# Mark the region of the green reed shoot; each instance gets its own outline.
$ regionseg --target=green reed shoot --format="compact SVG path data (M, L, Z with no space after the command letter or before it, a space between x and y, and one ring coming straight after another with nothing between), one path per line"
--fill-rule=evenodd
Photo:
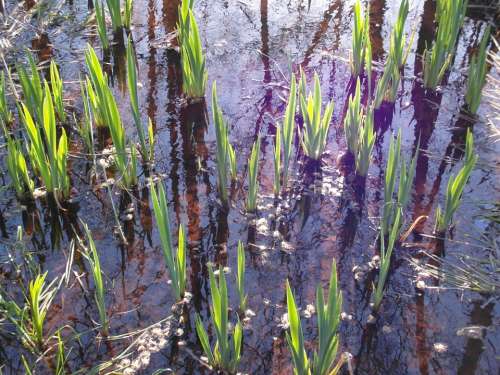
M380 238L381 243L380 256L380 269L377 284L373 296L373 307L374 311L378 311L384 295L384 289L390 267L391 257L396 241L399 237L401 225L401 210L397 209L394 221L389 228L389 235L387 248L385 244L385 234L383 228L381 229Z
M48 85L45 81L45 97L43 101L42 120L43 138L41 128L36 126L31 115L29 110L23 102L21 105L21 117L28 133L29 143L28 151L33 169L40 177L45 185L47 192L54 194L55 198L62 199L69 197L70 183L67 171L68 142L64 128L61 129L61 134L57 143L57 134L55 114L52 98Z
M157 194L155 186L151 183L151 191L154 214L157 223L165 261L169 272L176 300L180 301L184 296L186 284L186 242L184 229L181 224L179 231L178 249L176 254L174 254L171 235L167 203L163 184L159 182Z
M278 125L276 128L275 142L274 155L274 186L273 188L275 197L278 197L281 189L281 185L280 181L281 177L281 129Z
M134 48L130 37L129 36L126 49L127 67L127 75L130 104L131 107L135 125L139 136L141 150L141 154L144 161L148 160L153 161L148 159L148 151L143 124L142 124L138 98L137 71L135 61L135 57Z
M216 82L214 81L212 88L212 113L213 121L215 125L216 135L217 151L216 158L218 174L218 187L222 203L226 206L228 203L227 176L227 170L228 166L231 171L236 168L235 157L231 163L231 154L232 146L230 145L228 131L228 126L219 107L217 99L217 95Z
M302 66L300 66L299 73L300 77L298 85L298 94L299 98L306 95L307 87L306 88L307 81L304 70L303 70ZM290 100L289 98L289 102L290 104Z
M130 30L132 20L133 12L133 0L125 0L125 5L123 17L123 24L126 29Z
M56 335L57 341L56 364L54 375L64 375L66 374L65 367L67 360L67 356L65 350L64 343L61 336L60 330L59 330Z
M371 100L372 96L372 48L370 38L367 38L365 49L365 72L367 76L368 90L368 100Z
M466 138L466 145L464 165L457 174L456 176L451 176L447 185L444 210L442 211L439 207L436 216L436 229L437 233L444 233L451 224L454 214L460 205L462 199L462 195L466 184L478 158L477 154L474 154L474 142L473 135L469 129Z
M27 55L30 70L29 74L23 66L18 66L17 70L22 90L25 103L31 114L40 122L43 116L42 111L44 95L44 91L42 86L42 82L34 59L30 52Z
M22 353L21 355L21 361L23 365L26 375L33 375L33 372L30 365L28 363L24 355Z
M248 212L255 212L257 208L257 204L258 188L259 187L258 180L259 154L260 156L260 138L257 138L253 145L250 157L248 163L248 194L246 204L246 208Z
M358 134L359 143L357 148L357 152L355 160L357 174L361 176L365 176L367 175L370 163L370 159L376 138L376 135L374 129L374 119L373 108L371 105L368 109L366 114L363 119L363 123L359 130L359 136Z
M353 10L354 10L354 22L352 40L351 70L352 75L356 77L360 75L364 64L367 41L369 37L369 13L367 8L365 11L365 15L363 18L360 0L356 0Z
M398 69L404 65L404 59L406 39L404 32L404 28L405 24L409 11L409 4L408 0L402 0L400 6L397 19L392 31L390 40L389 55L391 56L395 63L396 68Z
M94 282L94 296L98 311L102 334L106 336L109 330L109 320L107 314L105 299L105 285L102 271L101 269L99 256L91 232L85 223L84 227L87 239L89 249L86 250L83 254L89 264Z
M388 235L396 216L397 212L405 209L409 201L412 186L416 168L416 164L418 156L418 151L416 151L408 166L401 154L401 130L399 130L396 142L392 138L389 147L389 154L385 173L384 192L384 203L382 221L381 223L382 233ZM396 198L394 197L396 189L396 183L398 179L398 166L399 168L399 178L397 194Z
M193 13L190 9L188 13L189 31L188 35L184 35L183 42L181 46L181 59L183 79L183 92L190 98L204 98L208 75L205 66L205 58L203 51L197 23Z
M122 27L123 26L121 13L121 0L106 0L107 5L110 16L111 17L112 25L113 32L118 32Z
M229 168L231 176L231 180L234 181L237 179L237 169L236 156L235 151L233 147L229 142L228 144L228 156Z
M312 159L316 160L320 159L326 147L327 137L333 111L333 101L328 102L326 106L322 118L321 113L322 102L321 87L318 75L315 72L314 81L314 89L313 93L310 92L308 97L301 95L300 99L300 103L302 114L304 121L304 126L301 133L301 142L305 155Z
M104 7L101 0L95 0L94 3L95 11L95 15L97 30L102 46L103 50L108 50L110 45L109 40L107 33L106 16Z
M486 73L487 63L486 59L487 55L487 46L490 34L490 26L488 26L484 33L480 44L478 53L473 55L470 62L467 84L467 89L465 99L468 109L471 114L476 114L481 100L481 92L486 80Z
M363 119L363 108L361 104L361 86L359 78L357 80L354 96L350 95L348 109L344 121L344 132L347 144L348 149L352 154L356 156L358 151L358 137L360 132L359 129L361 127Z
M13 115L9 108L8 104L6 91L5 76L3 70L0 74L0 125L2 122L5 126L9 126L13 123L14 119Z
M240 239L238 243L237 254L237 287L239 298L239 308L241 312L245 312L247 304L247 295L245 292L245 267L246 263L244 246Z
M18 199L31 198L34 190L34 183L29 174L26 161L19 141L15 140L6 134L7 144L7 168L17 195Z
M288 182L289 170L290 166L289 166L293 150L293 142L295 127L295 118L297 90L296 85L296 79L293 73L291 79L290 91L283 122L283 185L286 190ZM279 128L279 123L276 127ZM302 69L301 72L303 74Z
M212 322L215 329L216 337L216 342L213 348L210 345L208 334L202 322L200 317L196 314L196 331L204 352L210 365L216 370L221 370L233 374L237 372L241 356L241 350L243 334L241 323L238 321L236 325L231 339L230 340L228 329L228 313L229 309L228 302L227 287L223 268L219 266L218 282L211 266L209 266L209 272L211 296L211 304L210 309Z
M27 300L27 304L29 308L29 316L31 327L30 335L38 348L42 348L45 341L43 331L46 315L50 307L57 290L54 286L56 279L54 280L46 286L46 281L47 271L46 273L37 275L35 279L29 282Z
M56 112L58 120L62 122L66 122L66 116L64 108L63 97L63 82L60 77L58 69L56 63L52 60L50 64L50 80L52 93L54 101L54 105Z
M457 38L464 19L468 1L466 0L438 0L436 15L438 25L436 38L430 50L425 50L423 55L424 69L424 88L434 89L440 84L445 73L451 63Z
M304 341L300 318L293 293L287 279L286 290L289 326L289 330L286 334L287 342L292 355L292 360L294 368L294 374L299 375L332 375L337 373L342 365L342 360L334 366L339 344L339 339L338 330L342 306L342 294L339 288L338 284L336 264L333 260L329 287L328 291L326 305L324 298L324 292L322 286L318 285L316 291L316 304L318 332L318 341L317 350L313 352L312 360L307 354Z
M137 182L136 166L137 162L135 158L135 146L131 144L127 145L125 132L116 101L111 90L108 85L106 76L103 71L96 54L92 47L88 46L85 55L86 64L90 75L87 85L87 91L96 116L108 126L115 150L114 161L123 181L123 185L126 187L134 186Z
M80 82L80 93L82 98L83 106L83 118L79 126L77 126L77 130L80 136L84 142L88 152L93 154L93 145L94 141L93 126L93 114L91 109L91 105L89 97L88 92L85 88L83 82ZM76 124L76 117L75 122Z

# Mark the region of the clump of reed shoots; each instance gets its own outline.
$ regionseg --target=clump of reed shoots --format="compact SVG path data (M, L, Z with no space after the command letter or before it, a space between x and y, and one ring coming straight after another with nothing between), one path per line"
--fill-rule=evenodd
M64 108L63 97L63 82L60 77L58 69L56 63L51 59L50 68L50 81L52 93L54 101L54 106L56 111L57 117L60 122L66 122L66 116Z
M400 130L395 142L392 138L389 147L389 154L385 172L384 193L384 199L383 214L381 223L382 233L388 235L398 212L404 210L409 202L411 189L415 173L418 154L418 146L409 166L401 155L401 130ZM396 198L393 197L396 190L396 183L398 180L398 166L399 168L399 178L397 194Z
M344 362L343 357L335 365L339 343L338 327L339 327L342 304L342 294L338 286L336 264L333 260L329 287L325 305L324 292L320 284L316 290L316 304L318 331L318 344L317 351L314 352L312 358L308 356L305 346L299 311L296 305L294 296L288 281L286 285L287 305L288 310L289 330L286 334L288 346L291 352L294 369L294 374L301 375L333 375L338 373Z
M47 83L45 81L45 92L42 111L43 117L42 125L43 133L43 139L40 127L36 126L31 115L29 110L23 102L21 105L21 117L27 131L30 143L28 148L31 163L36 174L40 176L48 193L52 193L56 199L64 199L69 197L70 185L70 181L67 172L68 142L64 128L61 129L61 134L57 143L56 118L50 90Z
M27 57L30 70L29 75L27 70L22 66L18 66L16 68L21 86L25 103L31 114L35 117L37 121L41 121L43 116L42 112L44 95L44 90L42 86L42 81L33 57L31 53L27 53Z
M397 69L403 66L405 62L405 50L406 38L404 34L404 28L405 24L409 11L409 4L408 0L402 0L400 6L397 19L392 31L391 36L390 43L389 54L393 60Z
M379 109L383 101L386 101L390 103L394 103L396 101L397 91L399 87L401 77L399 69L396 64L394 58L390 57L386 64L382 76L377 83L374 102L374 108Z
M260 149L260 138L257 138L253 145L250 157L248 163L248 194L246 204L246 208L248 212L255 212L257 208L258 184L258 173Z
M177 32L178 36L177 37L179 45L182 46L185 40L189 34L189 29L190 21L189 19L190 11L192 11L194 3L194 0L182 0L179 6L178 11L179 17L177 25Z
M215 329L216 337L216 342L212 349L207 332L200 317L196 314L196 331L204 352L211 367L215 370L220 370L232 374L236 373L240 362L243 333L241 323L238 321L235 325L231 340L228 328L228 313L229 309L226 280L222 267L219 267L218 276L218 282L211 266L209 264L209 271L211 298L211 304L210 309L212 322Z
M94 3L96 24L98 35L104 50L108 50L110 45L109 40L107 33L106 18L105 10L101 0L95 0Z
M16 191L16 195L20 200L33 197L34 183L29 174L26 161L22 149L18 141L6 134L7 144L7 168L12 181L12 183Z
M83 254L88 261L94 282L94 296L98 311L102 334L107 336L109 328L109 320L107 314L105 300L105 288L103 274L101 269L99 255L90 231L87 225L84 225L86 235L89 249L86 250Z
M363 123L359 130L359 142L355 161L356 167L356 171L359 176L366 176L369 168L371 155L376 138L376 135L374 129L374 118L373 109L371 105L368 109L366 114L363 119Z
M3 71L0 74L0 124L4 123L3 124L8 127L13 123L14 119L13 115L9 108L7 98L6 90L5 75Z
M301 134L301 142L305 155L314 160L320 159L326 147L327 137L333 111L333 100L327 103L322 117L322 102L321 87L318 75L314 75L314 90L306 99L304 95L300 95L300 103L304 124Z
M477 154L474 154L474 144L473 135L469 129L466 138L466 145L464 165L457 174L456 176L451 176L447 185L444 210L441 210L439 206L436 215L436 233L443 234L451 224L454 214L460 205L462 199L462 195L466 184L478 158Z
M351 73L355 78L361 74L364 64L367 41L369 37L369 11L365 9L365 15L363 18L360 0L356 0L354 7L354 22L352 40L351 69Z
M424 69L424 87L430 89L434 89L441 83L442 79L452 60L458 35L464 19L467 5L467 0L438 0L436 15L438 25L436 38L430 50L425 50L423 55Z
M241 312L245 312L247 304L247 295L245 292L245 271L246 261L245 252L243 244L240 239L238 242L237 255L237 288L239 299L239 309Z
M361 94L360 81L358 77L357 81L354 96L351 95L349 99L348 109L344 121L344 132L347 144L348 149L354 156L357 154L358 146L358 141L359 129L361 126L363 119L363 108L361 104Z
M183 82L183 90L187 97L194 99L204 97L208 74L205 67L205 58L203 51L197 23L192 10L188 10L188 15L189 31L186 36L184 31L181 48L181 58Z
M87 89L91 103L98 121L108 126L115 150L114 157L114 162L119 172L124 186L129 187L137 184L137 161L135 147L132 143L127 144L125 132L116 101L111 90L108 85L106 76L103 71L96 54L92 47L88 46L85 56L86 63L90 76L87 85Z
M227 184L228 176L227 169L229 168L232 174L236 172L236 165L234 151L229 141L228 126L218 105L216 84L214 80L212 88L212 114L214 125L215 125L217 149L216 159L218 174L218 180L217 184L221 200L224 205L228 205L228 193Z
M377 284L373 296L373 310L378 311L384 295L384 289L389 271L392 253L396 242L399 236L401 225L401 215L402 217L401 209L397 209L394 221L388 229L389 235L387 248L385 242L385 236L384 229L381 227L380 239L381 243L380 252L380 267Z
M490 34L490 26L488 26L484 33L480 44L478 53L473 55L470 62L467 84L467 89L465 99L468 109L471 114L476 114L481 100L481 92L486 79L486 73L487 63L486 59L487 55L487 46Z
M175 297L177 301L181 301L185 294L186 282L186 242L184 229L182 224L179 229L178 242L178 248L176 253L174 253L170 228L168 209L163 183L159 183L157 192L155 186L151 183L151 191L154 215L157 222L164 257L170 276Z
M286 190L288 183L288 181L290 162L293 150L293 142L295 126L296 96L297 97L296 79L293 73L291 77L290 91L283 122L283 185ZM301 70L302 76L304 72ZM279 123L276 127L279 128Z

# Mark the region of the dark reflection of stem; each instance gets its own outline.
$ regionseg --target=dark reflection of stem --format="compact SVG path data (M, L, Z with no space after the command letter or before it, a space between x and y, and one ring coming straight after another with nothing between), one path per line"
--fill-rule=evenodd
M181 2L180 0L162 0L162 18L164 27L167 34L175 30L177 25L178 17L178 8Z
M418 360L418 364L421 375L425 375L429 374L429 356L430 352L427 346L426 341L426 332L427 324L425 316L425 295L423 291L418 290L416 296L416 325L415 329L416 347L416 353Z
M149 190L147 186L144 186L142 190L142 194L139 206L140 214L140 221L143 229L145 233L147 239L150 246L152 246L152 214L149 199Z
M189 255L191 288L196 310L201 310L201 293L203 280L201 271L205 266L208 260L208 256L203 248L203 234L201 226L201 209L198 194L198 186L197 181L199 172L197 161L203 157L198 151L199 149L203 152L205 147L204 138L208 124L206 103L204 101L188 105L181 109L180 121L181 125L180 128L182 140L182 152L186 193L185 197L187 208L187 215L188 219L187 228L187 234Z
M464 352L460 366L457 371L457 375L478 374L477 370L480 358L484 350L484 342L479 338L474 338L472 337L467 339ZM493 322L493 316L495 303L491 302L485 305L484 306L483 301L478 300L473 302L473 308L470 315L470 325L474 326L487 327L491 326Z
M147 33L149 45L149 53L147 61L148 67L148 71L147 76L149 81L146 100L147 102L147 113L154 126L156 125L156 115L157 111L156 98L156 85L157 81L156 60L156 48L154 47L155 33L156 22L155 15L155 4L154 0L149 0L148 3L147 13L148 15L147 19L148 23Z
M116 79L118 85L118 89L123 93L125 93L127 84L125 59L126 53L125 46L123 38L123 30L121 30L115 34L115 42L112 46L113 62L113 66L112 79Z
M371 0L369 3L370 35L370 39L372 48L373 60L376 61L381 61L384 56L384 46L382 34L382 30L384 22L384 18L386 6L386 0Z

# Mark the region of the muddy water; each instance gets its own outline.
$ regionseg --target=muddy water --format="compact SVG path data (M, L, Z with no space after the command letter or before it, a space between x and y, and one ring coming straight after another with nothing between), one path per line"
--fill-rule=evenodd
M137 52L142 114L153 119L157 143L154 173L164 180L173 230L182 222L187 230L189 254L189 289L193 295L182 332L158 351L144 357L140 373L149 374L166 367L185 374L210 373L194 358L202 354L194 330L194 313L209 319L207 261L235 269L237 241L241 239L246 245L248 304L254 314L246 324L241 369L250 374L292 374L282 323L285 310L284 280L289 279L301 308L314 304L316 284L328 282L332 258L337 260L346 316L341 326L341 350L353 354L353 372L360 374L498 374L500 334L497 329L500 311L497 302L481 295L451 290L416 290L414 272L407 259L435 245L426 235L432 233L435 207L444 203L444 191L449 176L458 170L466 129L472 126L481 160L466 189L464 203L457 214L453 240L446 242L444 254L484 255L486 251L476 238L494 229L480 214L490 201L500 198L495 170L498 148L487 141L488 129L484 122L468 120L461 111L469 54L480 38L486 22L475 14L465 20L452 70L438 93L427 93L421 85L421 53L434 37L434 1L412 1L406 29L417 28L396 104L383 106L376 114L377 140L368 177L362 184L352 180L352 173L341 169L338 160L346 148L342 124L349 93L353 90L348 61L351 40L352 2L313 0L308 11L307 1L196 1L195 11L206 53L210 84L217 81L219 102L230 127L230 138L237 152L239 180L232 188L233 205L228 213L220 206L216 192L215 139L209 102L189 104L181 97L181 72L173 34L177 18L175 1L136 0L133 35ZM124 239L115 233L116 224L107 192L90 184L89 163L76 156L71 170L76 202L61 216L54 216L43 203L23 210L10 192L2 192L3 243L0 252L4 256L19 224L23 225L36 259L52 278L64 272L70 239L83 230L78 218L88 223L98 247L108 286L107 301L113 336L141 329L170 316L173 300L156 230L149 206L149 193L142 175L140 187L124 197L116 192L112 195L119 213ZM302 66L310 80L316 71L322 82L324 99L334 99L335 109L326 152L320 168L310 168L296 144L291 186L288 196L276 201L273 196L273 154L275 127L283 115L290 72ZM401 129L405 156L409 158L421 142L411 203L405 215L407 226L421 216L430 216L415 227L405 246L397 248L381 311L375 324L369 325L372 273L354 275L353 266L366 266L374 256L389 138ZM82 259L76 259L73 269L80 277L61 290L48 316L47 332L68 324L82 334L79 344L74 342L68 366L72 371L92 366L118 355L131 342L131 338L96 345L93 319L98 318L93 299L85 290L92 287ZM48 36L77 109L80 105L76 80L83 69L82 52L86 42L99 46L87 27L62 19L61 24L49 26ZM387 53L390 31L397 14L399 1L371 1L371 37L374 59L382 66ZM255 138L261 137L259 210L256 218L244 214L248 157ZM114 49L109 66L129 136L135 136L124 82L123 51ZM18 342L0 334L3 349L0 354L7 373L21 373ZM83 25L88 4L67 4L60 11ZM316 339L314 318L303 322L306 340ZM0 275L13 291L14 270L6 264ZM482 337L458 335L468 326L481 326ZM230 287L230 303L236 307L237 293ZM483 104L479 113L488 115L489 107ZM133 207L133 220L126 220ZM81 149L75 144L74 155Z

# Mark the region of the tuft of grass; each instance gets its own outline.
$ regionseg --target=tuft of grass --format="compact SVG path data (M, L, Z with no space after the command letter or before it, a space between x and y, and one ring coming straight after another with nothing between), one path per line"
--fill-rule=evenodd
M436 38L430 50L426 49L423 54L424 70L424 87L430 89L434 89L441 83L442 79L452 60L458 35L464 19L468 1L466 0L437 0L437 6L436 17L438 26Z
M374 119L373 108L371 105L368 109L366 114L363 119L363 123L359 130L359 136L358 134L359 143L357 148L357 152L355 160L357 174L361 176L365 176L367 175L370 163L370 159L376 138L376 135L374 129Z
M237 372L241 356L241 350L243 334L241 324L238 320L231 339L228 330L228 311L229 311L226 281L222 266L218 269L218 282L211 266L209 264L209 271L211 298L211 304L210 309L212 322L215 329L216 337L216 342L212 350L207 332L200 317L196 314L196 331L204 352L210 365L216 370L220 370L233 374Z
M488 26L484 33L480 44L478 53L473 55L470 62L467 84L467 89L465 99L468 109L471 114L476 114L481 100L481 92L486 80L486 73L487 63L486 59L487 55L487 46L490 34L490 26Z
M327 296L327 301L324 300L324 292L320 284L316 290L316 304L318 332L318 340L317 351L314 351L312 359L308 358L307 352L305 346L299 313L293 293L287 279L286 290L289 326L289 330L286 335L288 346L291 352L295 375L333 375L338 373L343 363L343 359L339 360L335 365L339 343L339 337L338 330L342 306L342 294L338 285L336 264L333 260L332 268Z
M184 229L182 224L179 229L178 249L176 254L174 254L171 235L167 203L163 184L159 183L157 192L154 184L151 184L151 191L154 215L157 222L164 257L170 276L172 282L172 286L176 300L179 301L184 297L186 284L186 242Z
M366 8L364 17L363 18L360 0L356 0L353 10L354 10L354 22L352 40L351 69L351 73L355 78L361 74L364 64L367 40L369 39L369 12Z
M257 208L258 187L259 187L258 181L257 176L258 178L259 157L260 153L260 138L257 138L253 145L250 157L248 163L248 194L246 204L246 208L248 212L255 212Z
M384 295L384 289L390 267L391 257L396 241L399 237L401 225L401 219L402 213L401 209L397 209L394 221L388 229L389 235L388 243L386 248L385 241L385 237L384 228L381 228L380 239L381 243L380 256L380 267L377 284L373 296L373 310L378 311Z
M109 331L109 320L107 314L105 300L105 288L102 270L101 269L99 256L95 244L88 226L84 223L84 228L86 235L89 249L86 249L83 255L89 263L90 268L94 282L94 296L98 311L102 334L107 336Z
M358 137L360 132L359 129L361 127L363 119L363 109L361 103L361 85L358 77L354 96L352 94L349 99L348 109L344 121L344 132L347 144L348 149L353 155L357 155L358 147Z
M286 190L288 183L288 181L290 162L293 151L293 142L295 126L295 117L297 92L296 83L296 79L293 73L291 79L290 91L283 122L283 185ZM301 74L304 74L301 68ZM279 128L279 123L276 127ZM305 77L304 79L304 86L305 84Z
M218 105L216 84L215 80L212 87L212 113L213 121L215 126L216 134L217 152L216 157L218 176L218 180L217 184L221 200L224 205L228 206L228 195L227 184L228 176L227 169L229 168L234 177L236 177L236 168L235 155L233 158L234 151L229 141L228 126Z
M29 174L26 161L19 141L15 140L10 136L6 134L7 144L7 169L11 178L14 187L16 191L16 195L20 200L33 197L34 183Z
M392 137L389 147L389 154L385 172L384 189L384 199L383 214L381 223L382 233L388 236L391 226L392 228L396 216L398 212L404 210L409 202L411 189L415 174L418 151L414 155L409 166L401 155L401 130L399 130L396 141ZM397 194L395 199L396 183L398 179L398 166L399 168L399 178Z
M64 199L69 196L70 182L67 172L68 143L65 131L63 127L57 144L57 134L55 114L52 98L48 84L45 81L45 93L43 101L43 106L41 111L43 120L42 122L43 136L40 127L36 126L28 108L23 102L21 105L21 117L27 131L30 143L28 148L30 160L34 171L42 180L45 185L47 192L52 193L56 199Z
M107 5L108 9L111 19L113 32L115 33L121 30L123 26L122 18L121 13L121 0L106 0Z
M106 16L104 7L101 0L94 0L95 14L96 23L98 35L104 50L108 50L110 45L109 40L107 33Z
M377 83L374 102L374 108L378 109L384 100L391 103L395 102L401 78L399 69L395 63L393 58L389 57L389 59L386 64L382 76Z
M450 225L454 214L460 205L462 198L463 191L471 173L476 163L478 158L477 154L474 154L474 142L472 133L469 128L466 138L466 145L464 165L456 175L450 177L447 186L444 210L441 210L439 206L436 215L436 233L444 234Z
M178 10L178 14L177 33L177 37L179 45L182 46L189 33L190 22L189 17L190 11L192 11L194 4L194 0L182 0L179 6Z
M237 289L239 297L239 308L241 312L245 312L247 304L247 295L245 292L245 267L246 265L245 252L243 244L240 239L238 243L237 254Z
M310 158L316 160L320 159L326 147L327 137L333 111L333 103L331 100L326 106L322 117L321 112L322 102L321 87L318 75L315 72L314 81L314 90L306 99L304 95L300 95L300 103L304 124L301 134L301 143L305 154Z
M208 75L205 66L205 58L203 51L197 23L192 10L188 10L188 17L187 21L189 25L189 32L183 34L181 49L181 57L183 84L183 92L190 98L200 98L205 96L205 92Z
M274 153L274 184L273 188L275 197L279 196L281 188L281 181L280 183L281 177L281 129L278 125L276 128L275 142Z
M54 101L54 106L56 111L57 117L59 121L64 123L66 120L66 116L64 108L63 97L63 81L61 80L57 66L53 59L51 60L50 67L50 81L52 93Z
M13 123L14 119L13 115L9 108L7 98L6 90L5 75L3 71L0 74L0 124L4 124L7 128Z

